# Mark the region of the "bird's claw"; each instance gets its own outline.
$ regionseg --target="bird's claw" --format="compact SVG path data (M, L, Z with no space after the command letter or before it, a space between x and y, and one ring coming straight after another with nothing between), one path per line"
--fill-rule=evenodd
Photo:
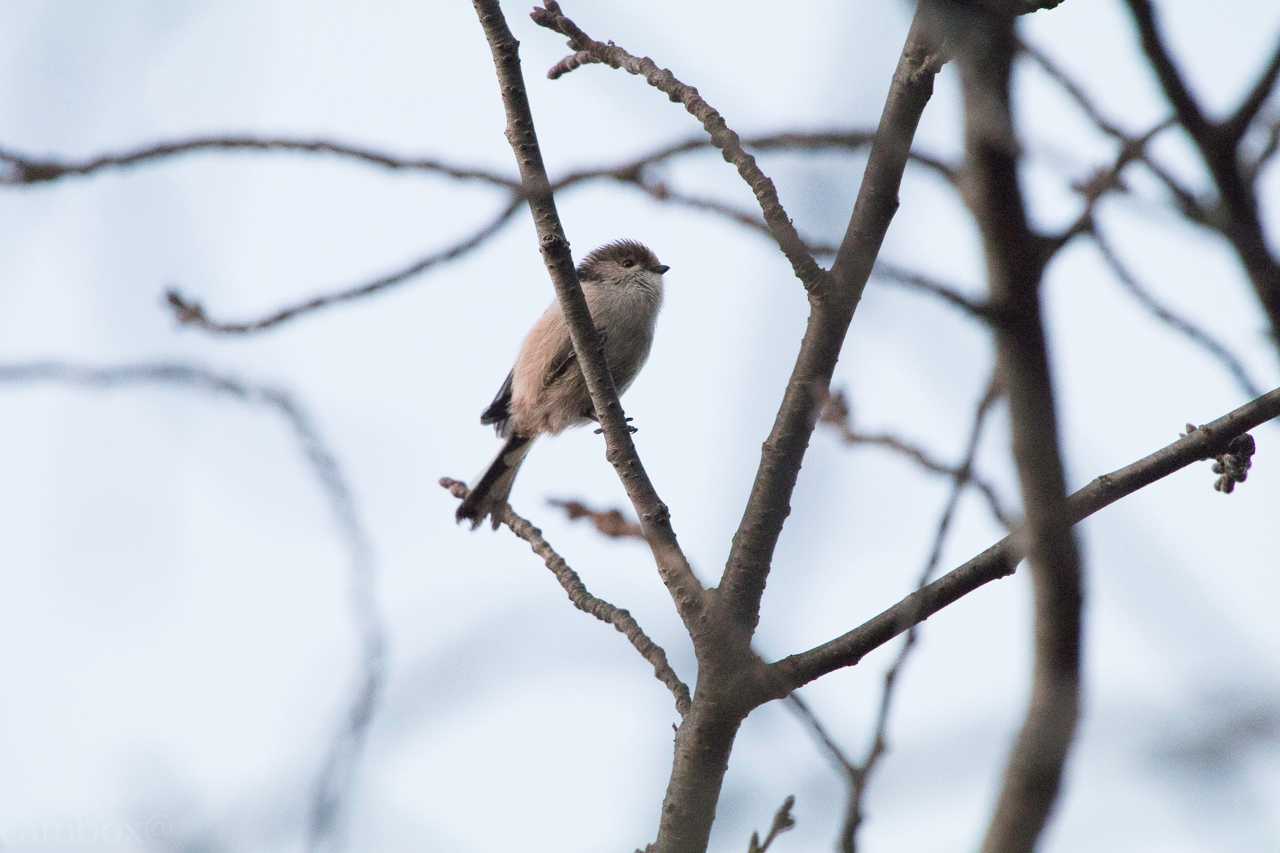
M638 427L633 426L629 423L634 419L628 415L624 420L626 427L631 434L634 434L638 432ZM594 430L594 434L601 435L604 431L603 426Z

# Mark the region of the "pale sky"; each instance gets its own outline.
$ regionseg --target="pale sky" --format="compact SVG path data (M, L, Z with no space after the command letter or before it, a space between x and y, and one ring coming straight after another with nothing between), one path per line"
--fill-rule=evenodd
M553 295L523 211L483 249L381 295L245 337L217 337L176 325L161 298L175 284L217 316L238 319L390 271L479 227L504 201L492 187L302 155L212 153L32 187L0 187L0 366L48 358L102 366L178 360L292 392L338 459L372 546L373 600L387 644L386 682L340 812L347 850L631 850L652 840L670 763L672 699L620 634L571 608L542 563L511 535L458 528L438 477L472 478L497 448L476 418L503 379L524 331ZM0 581L0 767L0 846L12 851L303 850L313 785L362 677L348 545L289 425L272 410L181 387L84 388L0 383ZM1280 849L1280 677L1276 676L1280 479L1275 426L1259 429L1254 471L1233 496L1215 494L1207 463L1178 473L1079 527L1088 580L1085 718L1045 851ZM328 138L514 173L488 50L470 4L434 2L23 2L6 4L0 46L0 149L76 158L171 138L219 132ZM619 236L644 240L672 267L652 360L624 401L642 458L704 583L717 578L798 344L808 305L784 258L762 237L717 218L661 205L622 185L594 182L557 199L576 254ZM976 846L1025 703L1029 669L1029 583L1024 573L973 593L930 620L906 673L861 838L867 850L948 851ZM905 4L812 2L752 13L739 3L578 3L565 8L592 35L652 57L698 88L740 133L874 126L909 19ZM1074 489L1246 401L1223 367L1158 323L1119 288L1090 246L1078 244L1051 265L1045 293L1069 483ZM757 647L771 658L804 649L852 627L902 597L923 562L947 485L873 449L849 450L821 429L812 441L766 595ZM873 282L856 316L834 383L849 390L858 424L897 432L955 461L990 369L987 333L935 301ZM606 541L544 503L551 496L626 506L600 437L581 429L537 446L512 497L597 594L631 611L692 683L692 653L644 546ZM577 167L614 163L700 131L694 120L638 79L597 65L551 83L542 73L565 52L562 41L528 22L526 4L503 4L521 47L539 136L553 178ZM1226 341L1264 389L1280 381L1253 292L1226 244L1154 205L1118 199L1101 206L1100 222L1152 292ZM844 784L791 712L776 703L753 714L737 738L711 849L738 852L792 793L798 824L776 851L831 850L843 806ZM1122 127L1143 131L1167 112L1119 3L1077 0L1026 21L1023 33L1065 64ZM1213 111L1231 108L1280 32L1280 13L1261 0L1231 7L1168 0L1158 4L1183 67ZM1046 228L1069 222L1080 202L1064 187L1114 156L1111 147L1040 74L1021 67L1016 88L1033 219ZM882 256L983 293L981 247L955 193L927 172L911 170ZM760 156L803 235L830 241L843 233L864 159L835 153ZM835 736L856 756L866 744L889 647L803 691ZM673 186L749 208L751 193L715 154L676 159L658 173ZM923 149L955 158L962 142L955 69L945 68L916 140ZM1002 535L973 494L964 500L942 563L952 568ZM979 468L1017 505L1002 406L981 449ZM1188 183L1208 187L1189 146L1171 132L1154 149ZM1280 169L1263 184L1274 247ZM1133 190L1155 200L1159 190L1134 169Z

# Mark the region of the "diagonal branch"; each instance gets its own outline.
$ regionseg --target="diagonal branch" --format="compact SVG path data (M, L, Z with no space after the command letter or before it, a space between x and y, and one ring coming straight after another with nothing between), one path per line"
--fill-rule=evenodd
M1150 0L1126 0L1138 30L1142 47L1179 119L1198 151L1217 188L1219 199L1218 209L1203 223L1218 230L1231 244L1248 276L1270 325L1275 344L1280 352L1280 261L1269 246L1254 183L1256 171L1242 164L1239 146L1243 132L1229 125L1216 125L1206 119L1178 73L1159 31L1155 13ZM1268 65L1258 84L1275 83L1273 69ZM1246 100L1245 107L1250 108L1251 95Z
M209 317L202 304L183 295L179 290L170 288L166 294L166 301L181 324L194 326L213 333L237 335L265 331L302 315L367 297L402 284L432 268L455 260L478 248L500 231L519 209L522 200L516 195L488 222L472 233L452 244L414 261L402 268L369 281L287 305L257 319L242 321L225 321Z
M861 762L849 771L850 788L841 835L841 850L845 853L855 853L857 832L863 820L863 801L872 773L887 750L887 731L899 677L916 644L920 625L918 621L909 628L896 656L885 672L871 743ZM915 585L917 590L923 588L933 577L941 560L942 550L964 488L972 469L987 416L1001 393L997 378L993 376L975 410L962 462L953 475L952 488L939 518L927 559Z
M1094 245L1118 281L1149 313L1219 361L1249 397L1260 396L1261 391L1249 376L1242 362L1223 344L1193 322L1177 314L1157 300L1138 280L1135 274L1121 259L1108 239L1095 227L1091 233Z
M743 516L736 531L720 585L726 609L749 634L759 621L760 605L776 545L790 509L790 502L810 437L825 404L832 375L859 300L869 278L885 234L898 205L898 192L916 127L933 90L933 79L942 61L936 50L941 38L932 0L923 0L913 20L889 92L848 226L829 276L810 295L811 311L802 342L775 421L762 449L761 460Z
M1245 96L1236 111L1223 125L1224 132L1231 141L1238 143L1246 133L1275 89L1280 73L1280 38L1278 38L1268 61L1255 84Z
M910 460L923 469L932 473L958 479L961 485L971 485L981 493L993 517L1002 527L1009 529L1013 527L1013 517L1004 507L994 487L972 470L972 462L963 462L958 466L951 466L937 460L926 450L891 433L870 433L855 428L852 423L850 406L843 391L834 391L823 410L820 421L835 430L845 444L871 446L883 448Z
M574 607L613 627L625 636L640 655L653 666L655 675L675 696L677 711L682 717L688 712L691 701L689 689L677 675L669 664L665 651L646 634L629 612L591 594L579 576L543 537L540 530L505 504L498 512L498 521L509 528L512 533L529 544L532 551L539 556L561 585ZM461 501L470 492L464 483L448 478L441 478L440 485Z
M703 608L704 591L680 547L671 525L669 511L656 492L638 456L604 354L602 342L587 307L557 210L539 147L518 58L518 43L510 32L497 0L472 0L492 53L507 120L507 136L518 164L523 190L534 218L544 262L551 277L594 408L604 432L608 455L637 513L662 578L673 599L678 612L697 647L705 633L699 623Z
M271 408L288 424L326 495L349 552L349 605L361 648L361 672L341 728L335 733L313 785L309 812L307 850L318 850L332 841L345 798L352 788L355 771L384 686L387 634L375 597L376 565L372 547L356 508L354 497L335 455L323 440L305 409L284 390L247 382L197 365L164 362L112 367L88 366L56 361L0 365L0 382L26 383L53 382L97 388L155 384L191 388Z
M807 651L788 656L770 665L783 683L793 690L835 670L857 664L865 655L983 585L1012 574L1025 553L1025 534L1019 529L955 569L902 600L851 631ZM1067 498L1065 512L1070 524L1076 524L1119 500L1190 465L1225 453L1233 440L1264 423L1280 417L1280 388L1275 389L1192 431L1176 441L1120 469L1100 476ZM787 694L783 688L770 698L781 698Z
M752 155L746 152L737 133L728 127L720 113L704 100L696 89L679 81L669 69L660 69L649 57L636 57L614 43L605 44L592 39L564 14L555 0L547 0L542 7L535 7L531 15L535 23L564 35L578 55L585 53L597 61L642 77L652 86L683 105L687 111L703 125L712 143L736 169L755 195L775 240L790 262L796 275L807 289L815 288L823 273L796 232L779 199L773 182L761 171ZM552 70L568 70L563 61Z

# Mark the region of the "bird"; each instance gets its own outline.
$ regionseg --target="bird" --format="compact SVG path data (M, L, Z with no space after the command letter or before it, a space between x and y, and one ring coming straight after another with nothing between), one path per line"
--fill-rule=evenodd
M488 516L495 530L499 525L498 513L508 500L514 480L535 439L598 420L558 301L552 302L526 335L510 372L479 420L482 425L492 425L504 444L455 512L457 522L469 521L473 530ZM633 382L650 354L658 315L663 301L664 276L669 270L648 247L634 240L620 239L601 246L583 257L576 272L593 322L603 340L605 357L620 396Z

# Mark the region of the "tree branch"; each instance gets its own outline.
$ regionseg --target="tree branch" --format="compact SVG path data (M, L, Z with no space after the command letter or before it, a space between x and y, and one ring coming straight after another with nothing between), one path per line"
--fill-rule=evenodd
M1159 33L1155 13L1149 0L1126 0L1138 30L1143 49L1181 123L1199 152L1218 190L1220 208L1200 223L1214 227L1230 242L1247 274L1269 322L1275 343L1280 352L1280 263L1269 247L1256 196L1255 172L1242 166L1238 144L1244 132L1232 126L1213 124L1207 120L1179 74ZM1269 66L1260 77L1259 84L1274 85L1276 72ZM1256 92L1246 98L1244 108L1250 108Z
M775 548L790 507L790 501L810 437L827 398L830 380L848 329L887 230L898 205L898 191L917 123L932 93L933 79L941 63L936 50L940 40L931 0L925 0L919 6L897 66L850 220L830 274L810 292L811 312L797 358L772 429L762 448L761 460L744 513L735 534L720 586L727 610L749 635L758 622L760 605Z
M0 185L22 185L49 182L72 176L86 176L100 171L147 164L193 153L215 151L287 152L321 154L353 160L384 169L427 172L458 180L474 180L510 190L518 190L518 183L507 177L479 168L455 165L432 158L411 158L399 157L380 150L325 139L294 139L228 135L224 136L202 136L143 145L123 152L106 153L79 160L41 159L0 148L0 161L9 165L8 173L0 173Z
M840 837L840 849L845 853L855 853L857 832L863 820L863 801L871 776L887 749L887 731L899 677L916 644L919 631L919 621L909 628L896 656L884 674L881 695L870 744L861 762L849 771L850 790ZM987 416L1001 393L997 379L993 375L975 409L962 463L953 474L952 487L937 524L928 556L915 585L917 590L926 586L936 572L941 559L942 551L964 487L969 480Z
M1180 316L1159 302L1138 280L1128 266L1124 263L1103 233L1095 227L1091 233L1093 243L1106 264L1123 287L1150 313L1160 321L1176 331L1220 362L1249 397L1258 397L1262 392L1249 376L1242 362L1224 345L1207 332L1189 320Z
M577 360L606 439L607 453L637 513L662 578L675 603L676 609L697 647L705 633L700 624L705 594L677 541L666 505L660 500L639 459L604 354L603 344L585 302L542 159L518 58L518 43L510 32L497 0L472 0L492 53L507 120L507 136L518 164L524 195L528 200L539 238L540 248L568 327Z
M1249 129L1276 87L1278 77L1280 77L1280 40L1278 38L1268 61L1255 84L1245 96L1236 111L1223 123L1223 131L1233 143L1238 143Z
M795 801L794 795L788 795L775 814L770 829L762 843L760 840L758 834L753 832L749 845L748 853L766 853L778 836L794 827L796 822L791 814Z
M197 327L209 332L235 335L265 331L301 315L367 297L399 285L432 268L455 260L478 248L499 232L518 210L522 200L517 194L491 220L469 235L442 249L434 251L400 269L366 282L337 290L285 306L257 319L242 321L227 321L210 318L201 303L190 299L176 289L169 289L164 296L179 323Z
M287 423L327 498L348 551L349 607L361 649L358 682L348 702L344 723L334 735L313 784L308 820L307 850L319 850L330 839L341 816L343 801L353 786L354 774L384 687L387 633L374 593L377 569L373 550L355 504L355 500L336 456L324 441L304 407L284 390L248 382L198 365L165 362L109 367L89 366L57 361L0 364L0 382L17 383L53 382L103 389L122 386L154 384L179 387L226 396L247 404L266 406Z
M962 463L958 466L951 466L939 461L922 448L892 434L863 432L852 425L850 407L844 392L838 390L832 393L821 415L820 422L826 424L838 433L845 444L873 446L889 450L911 461L926 471L960 480L962 485L971 485L981 493L994 519L1004 528L1011 529L1014 525L1013 517L1004 507L995 489L990 483L973 472L971 463Z
M1002 319L996 326L999 376L1008 394L1012 437L1026 520L1022 531L1027 541L1034 600L1033 669L1030 704L1007 764L1001 790L983 845L984 853L1031 853L1055 803L1079 713L1083 585L1081 561L1065 510L1066 493L1047 348L1038 291L1047 254L1045 240L1030 231L1018 177L1018 143L1010 109L1010 82L1016 46L1010 17L973 15L960 48L970 206L978 223L986 255L991 303Z
M672 693L675 698L677 711L682 717L688 712L691 702L689 687L676 675L669 663L665 651L646 634L629 612L591 594L579 576L543 537L540 529L518 514L507 504L498 511L498 521L509 529L514 535L528 543L532 551L540 557L562 587L574 607L613 627L624 635L641 656L653 666L655 675ZM441 478L440 485L461 501L470 493L465 483L448 478Z
M542 7L536 7L530 15L535 23L565 36L574 50L591 56L597 61L642 77L652 86L683 105L687 111L703 125L712 143L736 169L755 195L773 237L790 262L796 275L807 289L815 287L823 273L796 231L780 201L773 183L759 168L753 156L745 151L739 138L715 109L702 98L696 89L677 80L669 69L660 69L649 57L636 57L614 43L604 44L591 38L563 13L555 0L547 0ZM568 70L563 60L552 69ZM558 74L548 74L554 79Z
M783 658L769 666L779 675L779 681L793 690L836 670L857 664L864 656L925 619L985 584L1012 574L1025 553L1025 534L1020 528L937 580L911 594L853 630L809 650ZM1176 441L1128 465L1098 477L1069 497L1064 511L1070 523L1076 524L1119 500L1190 465L1225 453L1234 439L1280 416L1280 387L1192 431ZM783 688L768 698L777 699L788 694Z
M623 513L616 509L605 511L596 510L575 499L553 499L548 500L548 504L562 509L570 520L587 519L603 535L610 538L632 538L644 541L644 535L640 526L626 518Z

